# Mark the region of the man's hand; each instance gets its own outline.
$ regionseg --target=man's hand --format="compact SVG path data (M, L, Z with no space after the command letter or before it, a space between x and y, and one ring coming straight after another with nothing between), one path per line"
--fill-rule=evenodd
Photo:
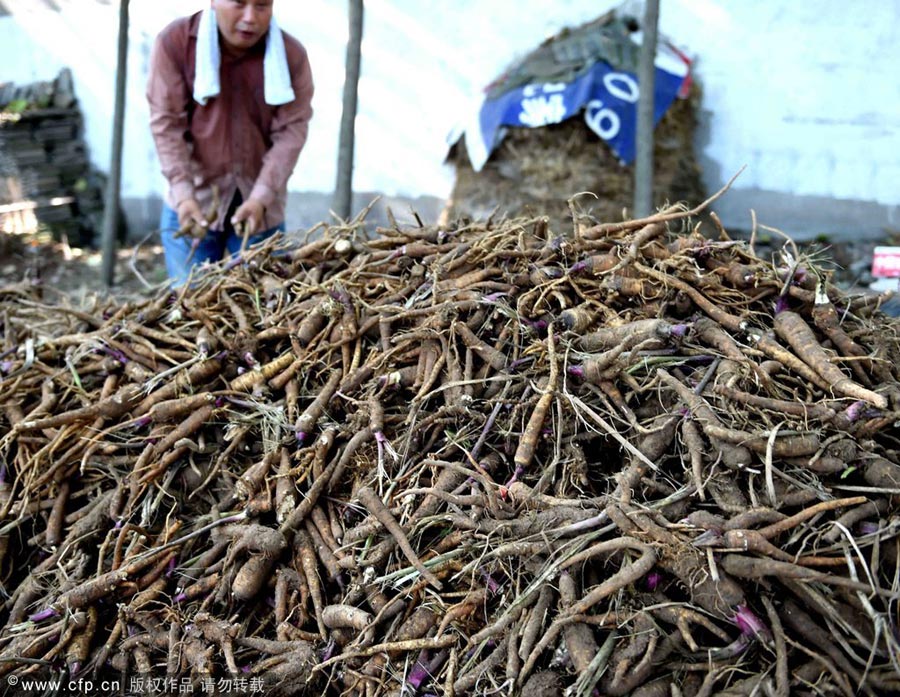
M200 210L200 205L195 198L187 198L178 205L178 224L180 228L179 232L196 237L193 233L194 229L205 233L208 224L203 216L203 211Z
M250 198L243 202L234 213L231 221L235 228L241 223L245 223L247 236L251 236L262 230L265 207L260 201Z

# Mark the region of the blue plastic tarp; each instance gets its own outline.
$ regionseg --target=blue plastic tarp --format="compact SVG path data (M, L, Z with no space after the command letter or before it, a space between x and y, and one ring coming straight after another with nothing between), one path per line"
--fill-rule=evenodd
M637 104L640 92L636 74L612 68L607 62L598 61L568 83L560 82L528 84L482 102L476 121L466 132L468 154L474 169L479 171L502 139L504 127L540 127L561 122L583 111L585 121L589 128L607 143L622 162L628 165L634 161L636 149ZM664 68L657 62L654 90L654 123L658 123L678 94L688 76L687 61L669 60Z

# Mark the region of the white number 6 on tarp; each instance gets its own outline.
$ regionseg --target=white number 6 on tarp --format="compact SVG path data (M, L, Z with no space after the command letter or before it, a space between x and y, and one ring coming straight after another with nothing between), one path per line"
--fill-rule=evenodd
M608 108L604 107L601 100L595 99L589 101L586 106L586 122L590 129L600 137L606 140L612 139L619 133L621 126L620 118L615 112Z

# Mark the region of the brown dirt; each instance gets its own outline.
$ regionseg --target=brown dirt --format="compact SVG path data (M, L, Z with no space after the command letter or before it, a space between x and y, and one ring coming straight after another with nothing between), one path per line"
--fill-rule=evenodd
M113 287L107 289L102 276L102 255L99 250L73 247L45 236L12 235L1 234L0 242L0 286L23 285L40 288L43 299L50 303L67 303L75 305L85 305L91 297L109 295L122 298L143 297L154 294L165 280L165 270L161 248L158 244L125 246L117 250Z

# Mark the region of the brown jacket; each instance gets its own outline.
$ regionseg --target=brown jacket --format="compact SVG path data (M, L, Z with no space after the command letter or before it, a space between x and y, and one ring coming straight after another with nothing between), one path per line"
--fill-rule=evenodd
M221 199L213 229L221 229L225 214L237 188L244 199L256 198L266 206L263 228L267 229L284 222L287 183L306 140L312 111L313 82L306 51L296 39L282 31L295 100L285 105L269 106L264 99L263 61L265 53L265 40L237 59L222 50L220 76L221 92L204 106L193 100L196 44L200 13L173 21L159 35L152 50L147 93L151 113L150 124L162 170L169 184L166 202L175 209L186 198L195 198L205 213L210 207L215 186Z

